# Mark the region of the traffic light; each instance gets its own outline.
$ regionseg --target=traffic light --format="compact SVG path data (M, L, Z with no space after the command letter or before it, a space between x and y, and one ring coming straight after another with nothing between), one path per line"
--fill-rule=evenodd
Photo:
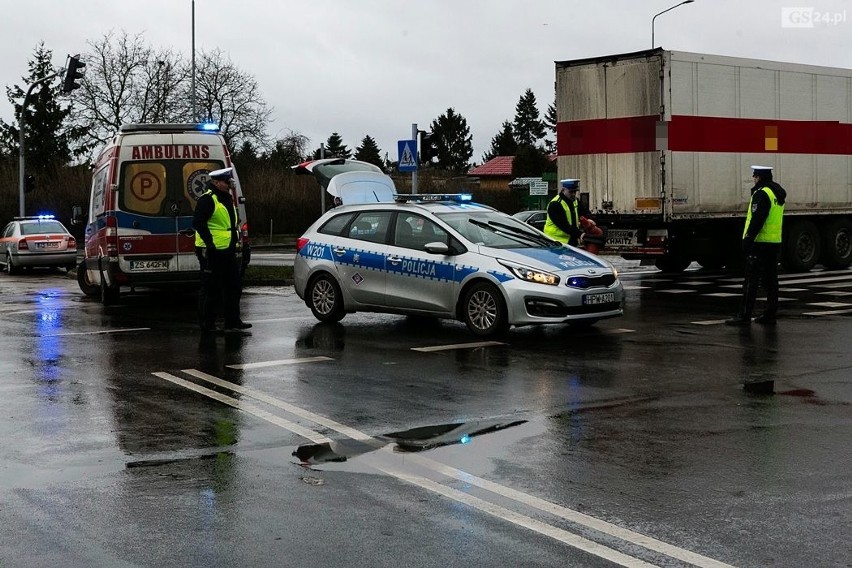
M75 80L84 78L81 70L86 66L85 62L80 61L79 54L71 57L70 55L63 84L62 93L69 94L74 90L82 86Z
M29 193L33 192L35 188L35 178L32 174L27 174L24 179L24 192Z
M419 158L421 163L431 163L432 159L435 154L435 149L432 140L432 133L420 130L417 130L420 138L419 145Z

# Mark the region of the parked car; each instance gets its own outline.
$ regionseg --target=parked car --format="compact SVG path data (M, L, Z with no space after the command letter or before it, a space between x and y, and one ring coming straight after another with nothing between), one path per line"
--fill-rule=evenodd
M606 260L549 239L512 216L470 201L470 195L389 195L384 174L376 172L376 191L365 191L369 172L357 172L356 198L375 197L375 202L357 203L346 192L347 183L335 188L338 178L354 176L352 172L334 177L328 185L341 193L343 204L322 215L298 240L294 269L295 290L320 321L339 321L345 314L360 311L394 313L456 319L464 322L472 333L481 336L499 335L511 326L551 323L592 324L599 320L623 315L623 288L616 271Z
M7 274L15 274L25 267L63 267L70 270L76 266L77 248L76 239L72 236L65 226L51 215L28 217L15 217L3 230L0 239L0 259Z
M514 214L513 217L538 229L543 231L547 216L547 210L533 210L531 211L521 211Z

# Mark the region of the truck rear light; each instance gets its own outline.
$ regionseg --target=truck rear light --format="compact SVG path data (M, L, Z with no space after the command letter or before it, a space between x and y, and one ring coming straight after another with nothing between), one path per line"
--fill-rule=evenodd
M247 222L245 222L241 225L240 229L241 239L243 243L249 243L249 237L248 235L249 227Z
M310 242L310 239L305 237L301 237L297 239L296 244L296 252L298 253L305 246Z
M646 237L646 245L661 245L665 243L667 239L667 229L648 229Z
M29 248L26 239L21 239L18 243L18 247L17 245L18 250L28 250Z

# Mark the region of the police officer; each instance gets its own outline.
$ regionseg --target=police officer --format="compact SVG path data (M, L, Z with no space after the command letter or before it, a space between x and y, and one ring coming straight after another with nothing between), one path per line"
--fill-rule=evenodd
M236 259L236 248L239 236L237 229L238 217L231 189L234 183L232 167L210 172L206 190L198 199L194 213L193 224L196 233L195 243L201 269L201 287L199 299L199 307L202 332L215 332L215 311L218 304L224 299L224 318L225 332L237 332L250 328L251 324L242 321L240 317L240 268Z
M781 249L783 212L786 199L786 192L778 183L773 182L772 167L752 165L754 185L751 189L751 197L742 238L742 246L745 257L745 278L743 286L743 296L738 314L726 321L726 325L749 325L759 285L762 280L767 292L767 303L765 312L754 320L757 324L774 325L776 321L778 300L778 285L777 266Z
M588 211L581 211L582 205L578 199L580 179L562 179L560 183L560 191L550 202L547 209L547 217L543 232L557 241L578 247L582 240L583 233L580 227L580 217L588 215Z

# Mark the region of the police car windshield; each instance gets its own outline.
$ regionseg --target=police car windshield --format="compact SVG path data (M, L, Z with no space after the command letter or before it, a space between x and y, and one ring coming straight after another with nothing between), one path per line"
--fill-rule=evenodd
M466 211L435 214L470 241L476 244L496 248L540 248L554 246L551 242L530 231L525 224L512 217L496 211Z

